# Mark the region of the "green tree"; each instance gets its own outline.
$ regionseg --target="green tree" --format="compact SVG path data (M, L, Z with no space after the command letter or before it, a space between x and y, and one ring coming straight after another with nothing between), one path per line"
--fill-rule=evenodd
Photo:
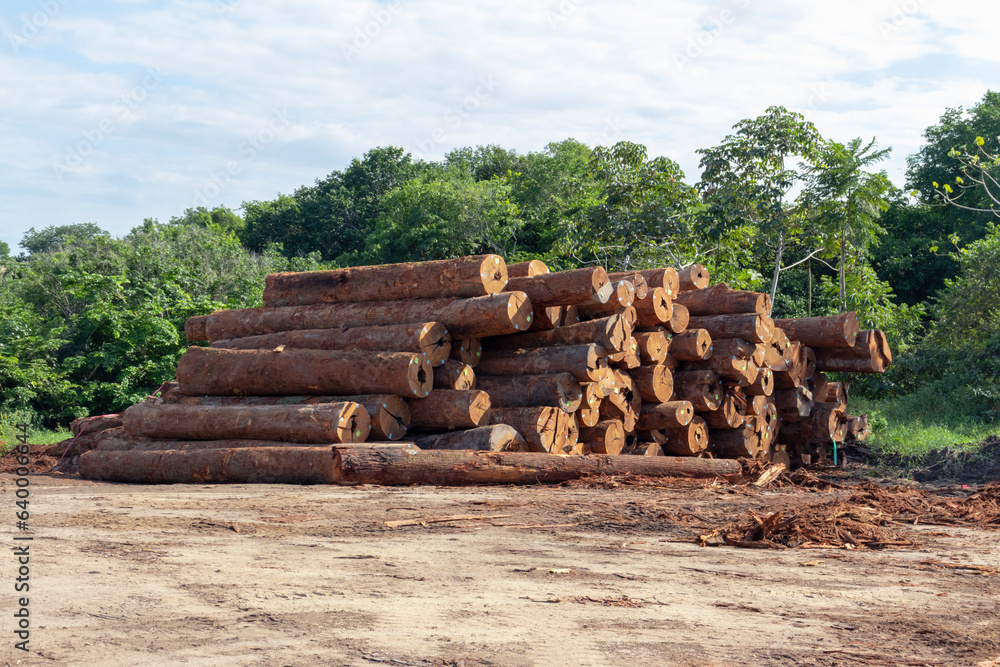
M73 244L82 244L99 237L108 237L109 233L94 223L77 223L68 225L50 226L38 232L32 226L23 236L19 246L30 254L40 254L64 245Z
M786 267L782 264L786 251L801 244L809 238L811 222L800 202L789 199L791 190L804 179L804 174L788 166L787 162L796 157L811 161L821 138L815 127L800 114L788 111L782 107L770 107L763 116L741 121L734 126L735 133L726 137L718 146L699 150L703 172L697 187L702 193L710 215L732 227L749 224L761 230L757 240L769 249L774 259L770 291L771 297L775 299L781 273L806 260L801 258ZM814 249L806 257L819 253L821 249Z

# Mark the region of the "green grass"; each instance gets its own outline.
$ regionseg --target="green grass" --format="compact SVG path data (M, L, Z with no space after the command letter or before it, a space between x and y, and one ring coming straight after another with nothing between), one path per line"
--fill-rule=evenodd
M852 397L849 403L849 414L869 414L872 434L868 441L870 447L885 454L912 457L919 460L933 450L948 447L952 449L972 449L989 435L1000 435L1000 424L986 422L970 417L962 412L963 406L960 401L949 400L933 395L924 396L920 391L914 395L885 400L870 400Z
M29 430L29 436L28 443L35 445L51 445L72 437L71 431L64 429L58 429L56 430ZM0 455L6 454L17 444L16 431L13 426L5 423L0 423Z

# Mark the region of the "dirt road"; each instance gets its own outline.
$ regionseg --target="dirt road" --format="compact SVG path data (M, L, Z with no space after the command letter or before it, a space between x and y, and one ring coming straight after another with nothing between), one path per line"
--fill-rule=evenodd
M1000 568L998 533L951 527L907 527L922 545L908 550L795 549L782 551L696 546L691 539L745 511L825 502L843 492L749 491L724 487L654 488L496 487L477 489L255 486L136 486L87 482L34 474L31 487L31 653L14 650L15 559L2 558L0 664L11 665L571 665L992 665L1000 655L1000 580L990 569L961 569L921 563L925 561ZM0 501L13 508L13 476L2 475ZM4 541L13 545L13 509L3 525ZM425 524L389 526L385 522L417 519ZM452 516L477 517L434 523L432 519Z

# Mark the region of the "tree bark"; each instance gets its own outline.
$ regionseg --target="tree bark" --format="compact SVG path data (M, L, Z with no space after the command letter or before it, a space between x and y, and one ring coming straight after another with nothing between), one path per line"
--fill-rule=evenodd
M694 456L706 450L709 444L709 431L703 419L696 416L686 425L673 427L664 430L665 442L660 445L666 455L685 456Z
M676 429L690 424L695 416L694 407L689 401L679 400L663 402L656 404L646 403L642 405L636 429L641 431L664 430Z
M527 444L514 427L502 424L496 424L464 430L418 436L413 438L414 444L422 450L475 450L498 451L525 451Z
M728 314L748 314L769 315L771 308L770 298L765 294L748 291L734 290L727 284L723 282L702 289L687 291L682 293L676 297L675 302L682 304L688 309L690 314L696 316Z
M679 292L703 289L709 285L709 274L706 268L700 264L694 264L678 272L679 282Z
M508 278L525 277L531 277L550 273L550 270L546 264L540 260L530 260L528 261L511 264L507 264L507 272Z
M858 321L855 313L852 311L835 316L787 319L779 319L774 322L775 326L783 329L789 339L799 341L808 346L816 348L826 348L830 347L849 348L854 347L859 331Z
M305 272L271 274L265 279L264 302L265 307L334 303L449 297L467 298L495 294L504 289L508 276L504 260L497 255L488 254L461 258Z
M691 317L688 324L690 329L706 329L713 338L740 338L755 343L768 343L771 339L775 325L770 317L750 314L746 315L729 315L704 316Z
M473 428L487 424L491 405L490 396L483 390L444 390L438 389L425 398L408 400L410 410L412 429L423 432Z
M408 455L395 452L337 447L335 469L338 482L345 485L371 484L394 485L429 484L446 485L558 483L593 475L708 478L715 477L730 478L740 474L739 462L688 458L597 455L566 457L510 452L459 452L431 451Z
M485 345L490 349L511 349L541 347L561 345L577 345L594 343L603 347L610 353L622 351L629 335L624 319L619 313L605 317L581 322L550 330L511 335L488 339Z
M552 306L562 306L583 303L595 298L598 302L604 303L611 297L612 287L605 270L601 267L589 267L575 270L552 272L547 274L529 277L511 278L505 288L507 292L516 291L525 293L536 308Z
M668 350L669 354L678 361L697 361L710 359L714 355L713 338L706 329L694 328L673 335L670 340Z
M599 380L604 373L601 361L606 361L607 352L602 347L591 344L522 349L514 350L493 350L485 352L477 370L478 376L493 375L507 376L516 375L535 375L568 372L581 382Z
M476 376L471 365L450 358L440 367L434 370L434 388L438 389L459 390L468 390L475 389L477 384Z
M216 341L212 343L212 348L235 349L273 349L277 347L329 350L367 350L397 352L414 352L424 355L433 367L440 366L449 357L452 347L451 336L443 325L437 322L333 329L307 329Z
M566 412L577 412L583 401L583 391L579 382L569 373L507 377L484 376L479 379L479 388L489 394L492 406L496 408L548 406L557 407Z
M287 349L282 351L260 350L232 350L191 347L182 355L178 365L177 376L181 391L188 395L283 395L322 394L328 395L390 393L406 396L424 397L430 394L433 383L433 370L425 358L418 354L400 353Z

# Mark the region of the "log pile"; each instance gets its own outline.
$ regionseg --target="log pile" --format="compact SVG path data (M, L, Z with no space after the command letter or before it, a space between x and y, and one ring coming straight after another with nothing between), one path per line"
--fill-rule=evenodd
M736 474L731 463L711 459L760 458L796 464L825 460L848 435L867 436L867 419L848 416L846 385L826 380L825 372L883 372L892 358L882 331L860 331L854 314L772 321L768 296L710 283L707 271L700 265L608 274L599 266L552 273L538 260L508 265L497 255L449 260L270 275L266 281L262 308L220 311L187 320L185 331L192 344L178 362L177 380L87 441L92 450L79 458L83 477L127 481L287 481L305 483L361 483L366 479L435 483L505 481L526 476L561 480L588 470L660 470L662 474ZM586 458L587 464L528 458L544 454ZM685 457L685 461L639 464L624 455L650 458ZM506 458L468 458L468 451L503 452ZM420 453L429 450L455 453L431 458Z

